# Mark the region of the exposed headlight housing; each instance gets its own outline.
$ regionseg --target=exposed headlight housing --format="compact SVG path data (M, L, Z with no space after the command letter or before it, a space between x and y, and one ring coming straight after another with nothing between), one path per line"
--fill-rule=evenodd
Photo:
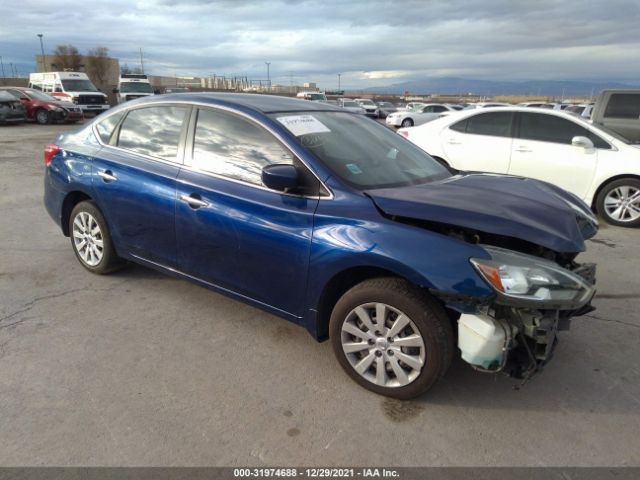
M529 306L535 308L569 310L578 309L587 303L595 293L595 288L579 275L561 267L554 262L537 257L518 253L513 251L490 246L482 246L491 256L491 260L474 258L470 259L471 263L497 294L497 303L518 306Z

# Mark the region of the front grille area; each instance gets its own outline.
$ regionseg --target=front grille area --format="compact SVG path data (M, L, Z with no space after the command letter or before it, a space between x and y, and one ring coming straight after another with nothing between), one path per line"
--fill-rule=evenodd
M101 95L79 95L78 99L78 103L84 105L94 105L103 104L105 103L105 99L106 98Z

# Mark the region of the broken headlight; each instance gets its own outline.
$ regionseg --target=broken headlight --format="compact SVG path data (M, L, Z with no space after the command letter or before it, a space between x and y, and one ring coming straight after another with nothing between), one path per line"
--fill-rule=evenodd
M492 259L484 259L472 258L471 262L484 279L493 287L498 296L497 303L518 306L528 306L545 309L577 309L589 301L594 293L594 287L581 277L551 261L537 257L523 254L500 248L482 245Z

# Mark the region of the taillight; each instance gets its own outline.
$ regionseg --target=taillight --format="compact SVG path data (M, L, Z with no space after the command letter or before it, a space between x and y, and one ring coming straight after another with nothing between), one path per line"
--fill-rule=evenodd
M54 155L59 151L59 147L57 145L53 144L47 144L44 149L44 163L47 168L50 164Z
M400 130L402 131L398 131L399 134L404 137L407 138L409 137L409 132L407 131Z

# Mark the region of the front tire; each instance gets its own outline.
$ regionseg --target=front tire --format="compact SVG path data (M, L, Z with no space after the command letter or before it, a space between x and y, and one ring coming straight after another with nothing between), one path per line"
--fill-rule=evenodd
M123 264L122 260L116 254L106 222L98 207L91 201L82 201L75 206L71 213L69 222L72 247L77 258L85 269L97 274L105 274L120 268Z
M404 400L413 398L429 390L446 372L451 362L454 344L452 326L443 308L418 287L402 279L390 277L367 280L355 286L345 293L335 305L330 320L330 336L334 352L340 364L350 377L365 388L379 394Z
M401 122L401 126L402 128L406 128L413 127L414 125L414 123L412 119L410 118L406 118Z
M50 113L46 110L42 109L38 109L36 112L35 117L37 123L41 125L45 125L50 123L51 121L51 117Z
M627 227L636 227L640 226L640 180L633 178L624 178L608 183L601 191L596 198L596 207L598 212L607 223L618 226Z

